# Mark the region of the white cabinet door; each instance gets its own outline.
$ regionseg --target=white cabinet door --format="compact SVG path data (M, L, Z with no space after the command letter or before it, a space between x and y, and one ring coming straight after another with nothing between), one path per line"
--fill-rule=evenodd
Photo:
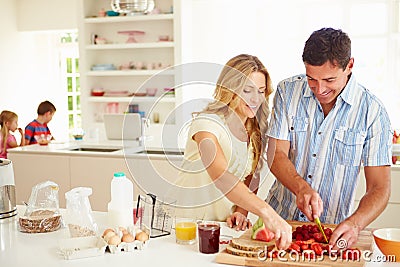
M128 157L126 161L135 181L143 193L150 193L154 194L159 197L163 197L168 194L168 190L178 177L177 177L181 164L182 158L176 157L170 157L160 156L154 157L150 156L148 157L144 156L142 157Z
M93 192L89 199L93 210L100 211L107 211L107 205L111 197L111 181L115 172L124 172L129 179L133 180L125 163L124 158L89 157L79 156L70 156L70 163L71 187L91 187ZM134 189L135 195L135 200L138 190L136 184Z
M59 203L61 208L65 208L65 192L69 191L71 187L70 183L69 168L69 157L65 156L46 155L36 154L29 154L9 153L9 158L13 163L14 173L16 188L16 198L17 204L22 204L22 201L28 202L31 193L32 187L39 183L49 180L59 184Z

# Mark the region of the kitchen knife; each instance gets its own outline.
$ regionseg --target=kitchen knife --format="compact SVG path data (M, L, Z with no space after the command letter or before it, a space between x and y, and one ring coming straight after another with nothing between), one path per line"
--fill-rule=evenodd
M314 220L314 221L318 227L320 232L321 232L323 236L326 243L330 243L329 242L322 227L321 223L319 219L319 217L316 217Z

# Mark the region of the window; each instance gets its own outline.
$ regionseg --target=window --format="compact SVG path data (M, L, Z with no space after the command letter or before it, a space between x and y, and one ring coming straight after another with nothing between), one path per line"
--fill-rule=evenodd
M60 40L61 44L60 47L60 60L61 78L63 82L66 93L67 98L66 100L68 109L68 127L70 131L75 128L82 128L81 117L81 104L80 100L81 90L80 86L79 63L79 54L78 47L77 32L66 32L61 35Z
M399 0L330 1L312 0L294 2L285 9L286 14L282 18L282 12L276 12L269 20L272 26L267 30L275 33L267 37L273 36L276 43L269 48L272 52L267 51L268 55L266 62L270 61L269 67L275 84L280 80L299 73L304 73L304 67L301 61L301 55L304 43L312 32L323 27L339 28L348 33L352 41L352 56L356 59L353 71L358 81L377 96L384 104L389 114L393 128L400 128L400 121L397 116L400 112L400 65L400 9ZM278 30L274 28L273 21L291 21L290 27ZM277 51L281 51L278 59L273 53ZM259 55L266 54L264 46ZM264 43L268 43L267 38Z
M192 36L191 51L186 55L183 49L183 59L189 61L208 61L223 64L230 58L240 53L248 53L257 55L266 66L271 76L275 88L280 80L305 72L301 56L305 41L313 31L325 27L339 28L348 33L352 41L352 50L355 61L353 71L358 81L377 96L384 104L391 119L392 127L400 129L400 121L397 116L400 112L400 57L400 9L399 0L315 0L289 1L255 0L247 5L235 5L229 0L221 0L210 10L210 3L215 1L193 1L191 13L193 21L190 36ZM191 90L185 90L184 95L185 99L191 99ZM211 98L213 91L213 87L206 91ZM226 6L230 7L227 15ZM219 19L224 13L224 20ZM203 18L207 13L207 21ZM193 98L197 97L193 92Z

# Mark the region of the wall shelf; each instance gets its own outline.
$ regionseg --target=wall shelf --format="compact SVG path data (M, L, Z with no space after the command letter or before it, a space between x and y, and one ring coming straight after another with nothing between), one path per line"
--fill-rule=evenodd
M158 42L138 43L127 43L109 44L105 44L87 45L86 48L88 50L105 50L112 49L110 50L119 49L137 49L142 48L140 49L149 48L173 48L174 46L174 42L169 42L165 41L167 42Z
M100 17L84 18L84 22L89 24L102 23L114 23L127 22L146 21L150 21L169 20L173 20L174 18L174 14L157 14L153 15L148 15L130 16Z
M116 103L114 112L122 113L126 111L130 103L138 104L141 112L142 111L153 120L153 114L158 113L160 125L164 124L173 125L177 122L175 113L170 114L179 105L180 95L169 95L165 92L165 88L174 88L178 76L172 66L180 64L180 0L155 0L155 6L160 10L161 14L148 15L104 17L95 17L100 10L109 10L109 0L79 0L80 7L79 40L83 40L80 44L80 76L82 112L82 125L88 129L94 127L102 129L97 123L101 121L103 114L108 112L109 103ZM145 96L126 96L129 94L111 94L113 92L143 92L149 88L157 88L158 92L155 97ZM147 33L135 42L127 43L128 38L119 33L133 30L140 30ZM99 64L112 64L117 70L90 70L93 66ZM91 96L91 91L95 88L103 88L110 93L103 96ZM105 44L94 44L94 39L96 35L107 40ZM120 70L120 67L134 65L137 69ZM163 36L168 36L168 41L158 41ZM147 69L140 69L139 63ZM168 13L173 9L174 13Z
M89 103L90 102L102 103L115 102L128 103L132 102L139 103L143 102L144 103L175 103L176 99L172 96L148 97L104 97L106 96L98 97L92 97L92 96L88 98Z
M85 74L88 76L138 76L143 76L164 75L174 75L174 71L172 70L113 70L109 71L89 71Z

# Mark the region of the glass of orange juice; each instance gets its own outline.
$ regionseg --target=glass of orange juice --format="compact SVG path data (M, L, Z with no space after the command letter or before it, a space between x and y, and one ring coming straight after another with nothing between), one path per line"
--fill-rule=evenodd
M197 226L196 222L194 219L190 218L176 218L175 221L175 225L176 243L185 245L194 244L196 240Z

